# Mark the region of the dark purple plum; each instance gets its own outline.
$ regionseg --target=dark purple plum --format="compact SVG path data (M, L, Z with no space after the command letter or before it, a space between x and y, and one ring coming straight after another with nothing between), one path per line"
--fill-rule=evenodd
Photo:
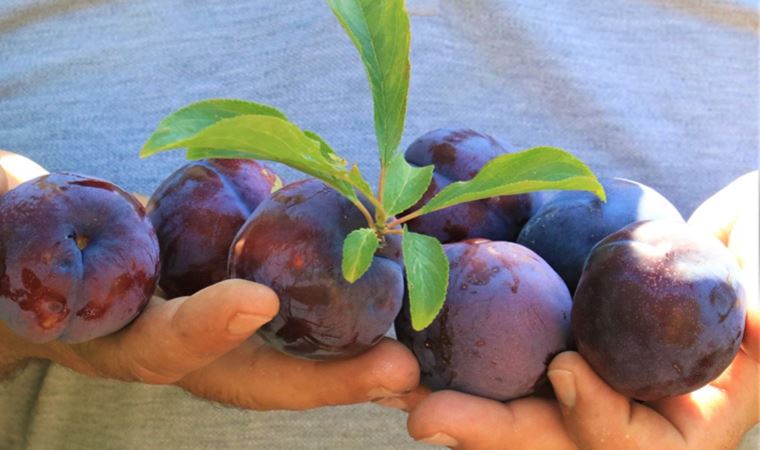
M586 258L594 245L607 235L631 223L643 220L668 219L683 222L683 218L674 206L663 196L651 188L636 182L620 178L601 178L600 181L606 191L607 201L603 202L593 194L585 191L564 191L556 193L547 200L530 219L520 233L517 242L535 251L554 268L567 284L571 292L575 290Z
M83 342L119 330L137 316L155 291L159 268L159 250L156 235L143 207L133 196L107 181L65 173L53 174L40 177L18 186L0 198L0 317L15 334L34 342L45 342L57 339L69 343Z
M211 159L191 162L171 174L154 193L147 206L148 215L157 232L161 253L162 267L159 285L170 298L190 295L227 277L227 260L231 242L250 214L279 184L279 179L269 168L255 161L242 159Z
M457 205L419 217L408 222L409 230L433 236L444 243L460 241L471 238L512 241L516 238L521 228L531 215L533 202L533 194L496 197ZM427 133L416 140L406 150L405 157L410 164L417 166L434 165L435 170L431 184L421 200L407 212L417 209L452 182L470 180L489 160L509 152L493 137L468 129L438 129Z
M579 351L599 375L616 390L637 400L650 401L693 391L713 380L730 364L740 347L745 327L746 302L737 264L731 253L715 238L682 223L670 221L643 221L628 226L608 236L595 246L587 261L574 298L572 313L572 329Z
M256 209L239 233L231 247L229 277L246 279L270 286L280 297L279 314L259 331L260 335L273 346L286 353L305 358L321 360L349 357L367 350L379 341L389 329L401 306L403 294L403 278L399 240L389 238L375 257L369 271L351 285L343 278L341 266L343 241L352 230L368 226L366 220L354 205L331 188L316 180L304 180L286 186L276 192Z
M571 297L564 283L545 261L529 249L514 243L476 239L443 245L450 263L450 277L445 305L430 326L419 332L412 330L407 298L396 322L397 338L414 352L420 364L422 382L432 390L450 389L502 401L530 394L545 381L547 366L554 355L566 349L569 339Z

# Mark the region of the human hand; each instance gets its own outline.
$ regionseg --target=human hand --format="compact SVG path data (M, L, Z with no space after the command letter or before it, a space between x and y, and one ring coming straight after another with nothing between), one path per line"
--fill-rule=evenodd
M191 296L167 300L155 296L139 317L130 325L117 333L80 344L71 345L58 342L36 344L26 343L0 324L0 345L6 349L3 360L17 363L28 358L48 359L90 376L155 384L174 384L198 396L225 404L251 409L306 409L320 406L355 403L398 395L416 385L418 378L416 362L404 347L392 340L383 341L369 352L349 360L326 362L307 361L287 356L267 346L254 332L277 313L278 301L274 292L262 285L242 280L227 280L207 288Z
M4 194L7 190L11 189L24 182L48 173L45 169L33 161L23 156L4 150L0 150L0 195Z
M758 231L757 227L758 180L756 171L739 179L706 201L690 219L690 223L712 232L737 253L745 269L745 284L750 292L747 325L742 347L732 364L714 381L695 392L654 402L638 403L616 392L597 376L577 352L565 352L555 357L547 369L557 400L535 396L502 403L452 391L440 391L408 403L411 409L407 425L411 436L425 442L462 449L493 449L516 448L529 450L568 449L596 450L600 449L731 449L736 447L744 433L760 420L758 377L760 369L760 315L756 304Z
M348 360L328 362L307 361L287 356L271 348L255 335L255 331L278 312L279 303L275 293L265 286L242 280L228 280L209 287L191 296L168 300L155 295L138 318L119 332L83 343L70 345L59 342L35 344L22 340L0 322L0 372L6 372L32 358L48 359L89 376L148 383L177 385L195 395L225 404L252 409L304 409L327 405L355 403L392 397L413 388L418 382L418 366L411 353L395 341L385 340L367 353ZM18 174L9 173L7 179L16 179Z

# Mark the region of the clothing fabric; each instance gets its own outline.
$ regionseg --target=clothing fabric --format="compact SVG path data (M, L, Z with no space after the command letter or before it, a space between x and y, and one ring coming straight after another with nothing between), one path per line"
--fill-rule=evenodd
M686 218L702 200L740 175L758 167L758 4L748 0L588 0L583 2L522 0L407 0L413 34L411 84L403 147L428 130L446 126L465 126L494 135L516 150L548 144L572 151L601 176L621 176L647 184L669 198ZM180 151L140 160L136 153L163 117L190 102L215 97L243 98L276 106L302 127L317 131L345 158L359 164L368 179L375 181L378 175L370 91L358 55L325 2L313 0L268 1L264 0L1 0L0 5L0 148L22 153L52 171L71 171L106 178L129 190L150 194L166 176L184 162ZM55 364L35 362L10 380L0 382L0 449L104 449L293 448L378 449L424 448L406 436L405 414L371 405L319 409L304 413L242 411L196 399L178 389L86 378ZM297 180L302 175L274 166L285 180ZM757 448L757 434L744 447Z

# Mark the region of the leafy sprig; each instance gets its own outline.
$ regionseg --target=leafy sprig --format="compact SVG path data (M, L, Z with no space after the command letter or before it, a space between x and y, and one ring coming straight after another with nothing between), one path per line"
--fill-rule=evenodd
M214 99L197 102L174 112L162 121L140 151L141 157L185 147L187 159L218 158L248 158L279 162L321 180L350 200L364 215L368 227L355 230L346 237L343 246L342 272L347 281L354 283L370 268L375 253L389 234L401 234L404 263L409 294L412 325L417 330L423 329L433 321L444 303L448 286L449 266L442 244L433 237L407 231L405 224L417 217L462 203L502 195L520 194L540 190L587 190L605 199L604 189L589 168L568 152L553 147L538 147L516 153L502 155L490 161L470 180L450 184L419 208L399 218L393 217L418 203L430 185L434 166L417 167L410 165L398 150L404 127L410 76L409 52L411 35L408 15L403 0L326 0L357 49L364 65L374 101L374 118L380 164L380 175L377 192L373 192L357 166L349 163L315 132L301 129L273 106L235 99ZM359 200L361 196L372 205L373 213Z

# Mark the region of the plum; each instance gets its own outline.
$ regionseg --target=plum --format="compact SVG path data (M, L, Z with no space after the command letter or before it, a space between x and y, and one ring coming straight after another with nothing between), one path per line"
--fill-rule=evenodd
M242 159L210 159L195 161L185 165L169 176L152 195L147 207L148 215L157 233L160 246L162 266L159 285L170 298L190 295L227 277L227 259L231 242L250 214L279 184L279 179L269 168L255 161Z
M576 287L586 258L595 244L609 234L631 223L642 220L667 219L683 221L682 217L675 207L663 196L651 188L630 180L619 178L601 178L600 181L606 191L607 201L603 202L592 193L584 191L564 191L556 193L546 201L530 219L520 232L517 242L533 250L551 265L563 279L572 293Z
M720 241L685 224L673 221L658 220L634 223L606 237L595 246L588 259L574 297L571 318L572 328L579 351L599 375L616 390L638 400L651 401L692 391L715 379L731 362L739 349L744 332L746 304L738 266L733 256Z
M410 230L436 237L443 243L456 242L471 238L512 241L516 238L521 228L531 215L533 207L533 194L519 194L521 195L503 196L460 204L416 218L407 223ZM468 129L438 129L427 133L416 140L406 149L405 158L411 165L422 166L433 164L435 169L431 184L421 200L407 212L417 209L452 182L470 180L489 160L509 152L493 137Z
M343 358L359 354L377 343L389 329L401 306L403 294L403 277L399 239L388 238L376 255L368 272L351 285L343 277L341 267L343 241L352 230L367 226L367 222L355 205L321 182L309 179L290 184L275 192L254 211L235 239L230 250L229 277L246 279L268 285L280 296L279 314L259 331L260 335L274 347L286 353L304 358L320 360Z
M450 264L450 275L447 295L444 306L430 326L419 332L413 330L410 323L408 299L396 321L396 332L399 340L412 350L420 363L422 383L434 390L451 389L502 401L530 394L545 381L546 369L553 356L566 349L569 339L571 300L570 293L562 280L550 266L531 250L514 243L474 239L443 245Z
M15 334L34 342L46 342L56 339L70 343L82 342L119 330L139 314L154 292L159 272L159 250L156 235L142 205L128 193L107 181L68 173L55 173L31 180L10 191L0 198L0 317Z

